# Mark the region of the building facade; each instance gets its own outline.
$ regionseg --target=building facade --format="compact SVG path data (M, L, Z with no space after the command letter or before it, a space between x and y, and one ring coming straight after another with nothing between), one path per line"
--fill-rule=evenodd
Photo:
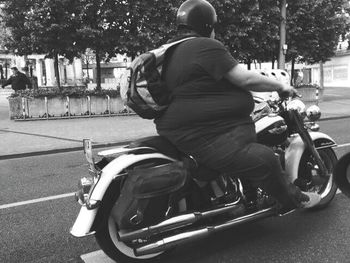
M11 74L10 68L15 66L21 71L26 73L30 77L36 77L39 86L56 86L57 84L54 67L54 63L53 59L49 59L42 55L38 55L18 56L8 53L4 51L0 52L0 78L5 79L9 78ZM60 81L61 85L65 85L69 86L74 85L83 85L83 74L82 63L80 59L76 59L70 64L67 59L61 58L59 60L59 71Z
M346 87L350 89L350 49L348 49L348 45L347 41L339 44L337 51L335 52L335 56L331 58L322 65L323 69L324 83L324 87ZM300 64L294 64L294 79L293 83L320 84L321 73L320 70L321 66L319 63L311 64L302 63ZM263 63L255 65L255 69L266 71L268 71L273 68L277 69L277 62L272 67L272 63ZM286 71L291 75L292 66L291 63L285 63Z
M325 87L329 86L330 87L348 87L350 91L350 51L345 51L343 52L337 52L335 57L333 57L328 61L323 64L324 84ZM314 65L307 65L304 70L309 70L311 75L311 79L313 83L320 83L320 67L319 63Z

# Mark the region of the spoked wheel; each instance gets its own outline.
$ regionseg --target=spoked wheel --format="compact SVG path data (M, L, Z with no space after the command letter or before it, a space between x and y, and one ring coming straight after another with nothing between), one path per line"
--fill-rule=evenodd
M168 251L164 251L159 253L151 254L143 256L136 256L134 253L134 247L142 244L142 242L146 242L148 240L138 240L127 242L123 242L119 240L118 231L118 226L113 216L113 213L115 208L115 204L119 197L122 183L121 181L114 181L109 187L105 195L98 215L100 220L100 222L95 235L97 242L103 251L111 258L117 262L126 263L143 263L157 262L166 254L168 254ZM156 164L168 162L168 160L156 160ZM129 166L128 169L133 169L133 167ZM153 163L149 164L152 165Z
M333 171L337 162L337 158L333 150L328 148L318 150L319 154L325 165L328 171L329 177L322 177L320 170L313 157L307 149L303 154L299 166L298 178L296 184L300 187L302 191L311 192L311 191L319 193L322 197L321 201L318 205L313 208L320 209L325 207L331 202L335 195L337 190L337 187L334 180Z
M133 243L125 243L120 241L117 234L118 230L117 225L114 220L110 213L104 221L100 229L96 233L95 237L102 250L111 258L115 260L116 262L129 263L143 262L147 263L152 262L157 262L162 254L166 253L164 252L142 256L138 256L140 257L135 256L133 249Z

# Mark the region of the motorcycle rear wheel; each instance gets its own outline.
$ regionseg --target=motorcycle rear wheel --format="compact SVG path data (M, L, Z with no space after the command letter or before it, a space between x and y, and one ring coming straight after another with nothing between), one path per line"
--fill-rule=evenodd
M120 194L121 185L120 181L116 182L115 180L109 187L105 195L99 213L100 217L100 222L98 227L96 230L95 237L97 242L106 255L117 262L126 263L153 263L157 262L170 252L166 251L158 253L142 256L135 256L133 249L129 244L120 241L118 237L118 227L112 215L112 210Z
M337 158L335 152L330 148L327 148L318 150L319 154L325 165L330 175L328 179L318 179L318 182L314 179L318 177L319 173L318 167L310 152L307 149L303 154L299 165L298 180L304 182L301 188L304 191L315 191L319 193L322 198L320 203L316 206L310 209L320 209L324 208L330 204L336 194L337 188L334 178L333 171L337 162Z

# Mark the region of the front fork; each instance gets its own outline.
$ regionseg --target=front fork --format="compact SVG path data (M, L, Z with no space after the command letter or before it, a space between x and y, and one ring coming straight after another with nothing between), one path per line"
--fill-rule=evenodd
M299 134L307 149L309 150L318 166L320 172L320 176L326 178L328 178L329 174L329 172L321 157L319 153L316 149L315 144L309 133L305 127L301 115L296 111L298 110L294 110L290 112L290 115L292 119L296 126L298 133Z

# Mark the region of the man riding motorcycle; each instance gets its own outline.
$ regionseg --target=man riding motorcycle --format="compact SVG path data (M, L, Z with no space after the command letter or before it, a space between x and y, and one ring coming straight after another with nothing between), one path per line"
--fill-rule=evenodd
M167 87L172 95L172 102L164 114L155 120L157 132L168 139L180 150L193 157L197 162L217 171L239 177L253 186L261 188L275 198L281 204L280 213L282 214L296 208L309 208L318 204L322 197L316 193L309 193L303 192L296 186L288 182L280 163L271 149L263 145L256 143L256 134L254 124L250 116L253 110L254 102L250 91L263 92L277 91L281 95L292 95L296 91L290 86L245 69L231 56L222 43L214 39L215 35L214 28L217 18L215 10L211 4L204 0L187 0L178 8L177 17L178 34L173 41L190 36L196 36L180 44L167 55L163 68L164 79Z

